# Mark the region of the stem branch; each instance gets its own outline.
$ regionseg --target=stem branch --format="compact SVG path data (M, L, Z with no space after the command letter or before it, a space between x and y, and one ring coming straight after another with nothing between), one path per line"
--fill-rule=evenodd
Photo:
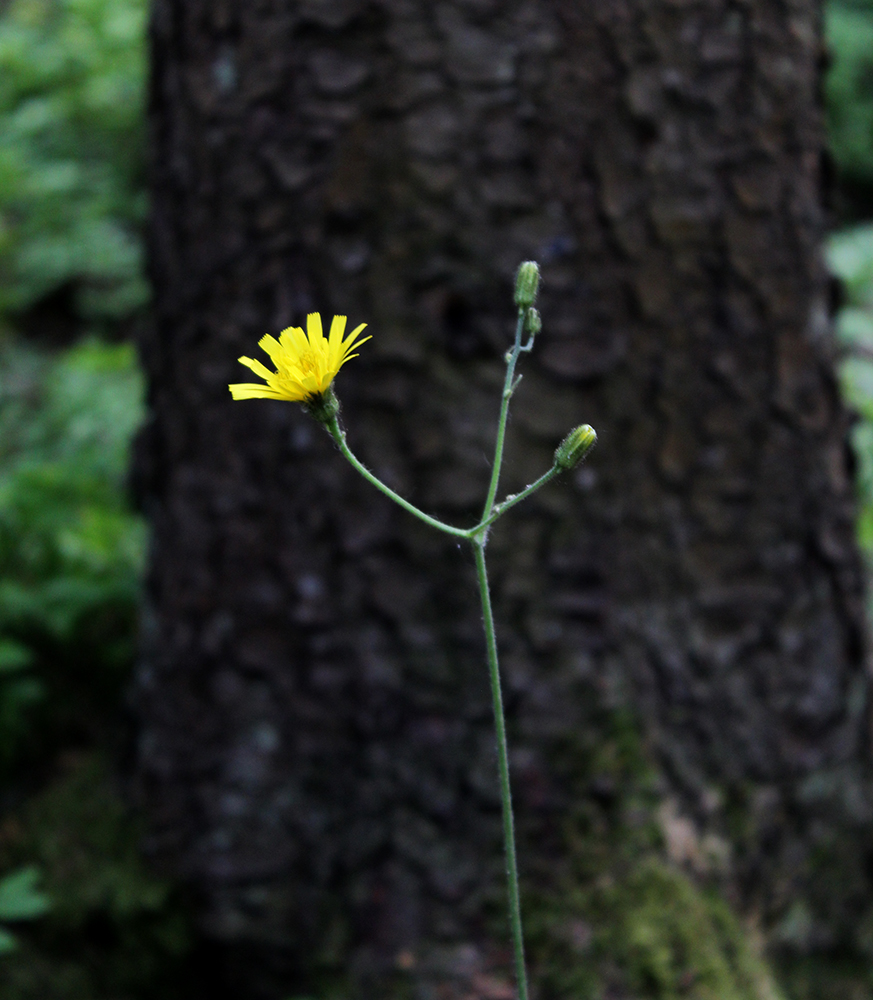
M537 480L523 489L520 493L507 497L504 501L494 507L491 514L480 522L475 528L471 530L471 535L477 534L492 524L508 510L538 490L562 471L558 466L554 466Z
M524 308L519 308L514 344L508 356L506 375L500 410L491 479L482 517L484 523L491 515L498 486L502 462L505 433L509 403L516 384L513 377L521 346L525 312Z
M381 481L366 468L352 453L346 442L345 433L340 427L337 419L334 415L325 425L336 442L341 452L354 468L369 482L400 506L430 526L453 536L467 539L471 538L471 530L454 527L438 520L425 513L406 500Z

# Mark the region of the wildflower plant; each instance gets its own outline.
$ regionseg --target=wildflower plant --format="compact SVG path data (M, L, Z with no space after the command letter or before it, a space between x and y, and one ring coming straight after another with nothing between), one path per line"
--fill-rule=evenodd
M264 379L264 383L230 384L233 399L268 398L300 402L330 433L342 454L363 477L401 507L435 529L468 542L474 553L483 617L496 732L510 916L519 1000L528 1000L505 721L500 680L496 636L484 553L491 527L502 515L561 473L577 466L596 443L596 432L587 424L572 429L555 451L552 467L520 492L496 503L502 463L509 403L522 378L514 373L520 356L531 351L543 323L535 307L540 277L538 265L530 260L521 264L517 273L514 300L518 310L514 342L505 355L506 372L500 408L491 477L483 510L478 523L470 528L455 527L426 514L384 484L359 461L351 451L339 421L339 404L332 381L344 363L357 355L351 352L370 337L359 337L366 324L361 324L345 337L346 317L337 315L332 321L329 336L325 339L320 314L308 314L306 334L301 328L287 328L277 339L267 334L258 344L268 354L277 371L271 371L258 361L242 356L239 361Z

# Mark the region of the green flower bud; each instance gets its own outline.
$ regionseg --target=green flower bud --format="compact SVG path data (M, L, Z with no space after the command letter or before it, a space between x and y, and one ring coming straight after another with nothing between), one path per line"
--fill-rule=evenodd
M542 321L538 309L531 307L527 309L525 316L525 330L531 337L535 337L542 329Z
M596 433L592 427L586 424L575 428L567 435L556 450L554 456L554 465L563 470L570 470L579 464L596 443L597 437Z
M533 261L526 261L521 264L517 273L514 298L515 303L520 307L531 307L536 300L539 282L539 269L537 263Z

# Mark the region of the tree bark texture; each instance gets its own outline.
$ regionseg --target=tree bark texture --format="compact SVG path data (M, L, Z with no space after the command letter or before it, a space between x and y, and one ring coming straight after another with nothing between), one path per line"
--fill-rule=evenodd
M845 414L835 387L823 240L818 8L811 0L154 0L153 18L151 259L157 318L141 347L150 382L150 420L139 441L135 477L154 532L141 655L133 696L139 725L135 783L151 821L148 848L201 890L205 931L226 944L285 955L291 968L336 960L360 978L391 965L409 969L440 944L482 971L501 936L502 871L495 757L481 626L470 553L419 524L361 481L298 406L269 402L231 403L226 383L249 379L235 358L313 309L369 323L373 338L336 379L351 447L388 484L437 517L472 525L485 492L506 347L512 334L512 272L523 258L541 261L543 329L513 404L502 492L514 492L545 470L563 433L583 420L596 426L601 444L589 463L506 516L489 547L508 708L523 869L531 876L561 867L563 819L573 803L622 804L625 791L604 763L572 764L609 740L602 719L631 711L660 806L656 811L670 863L710 874L714 851L725 890L781 942L807 950L850 939L869 886L856 873L869 839L868 692Z

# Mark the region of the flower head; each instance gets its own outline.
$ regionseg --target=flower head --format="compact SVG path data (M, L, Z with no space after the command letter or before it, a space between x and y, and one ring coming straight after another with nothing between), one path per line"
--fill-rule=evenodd
M262 337L258 344L269 356L277 371L271 371L257 360L240 356L239 361L265 380L266 384L256 383L230 384L229 388L234 399L270 398L307 403L317 400L327 392L334 377L345 362L358 355L349 353L371 337L358 337L367 324L360 325L344 338L347 316L334 316L328 337L324 338L320 313L310 313L307 317L307 330L297 327L289 327L281 332L278 340L270 334Z

